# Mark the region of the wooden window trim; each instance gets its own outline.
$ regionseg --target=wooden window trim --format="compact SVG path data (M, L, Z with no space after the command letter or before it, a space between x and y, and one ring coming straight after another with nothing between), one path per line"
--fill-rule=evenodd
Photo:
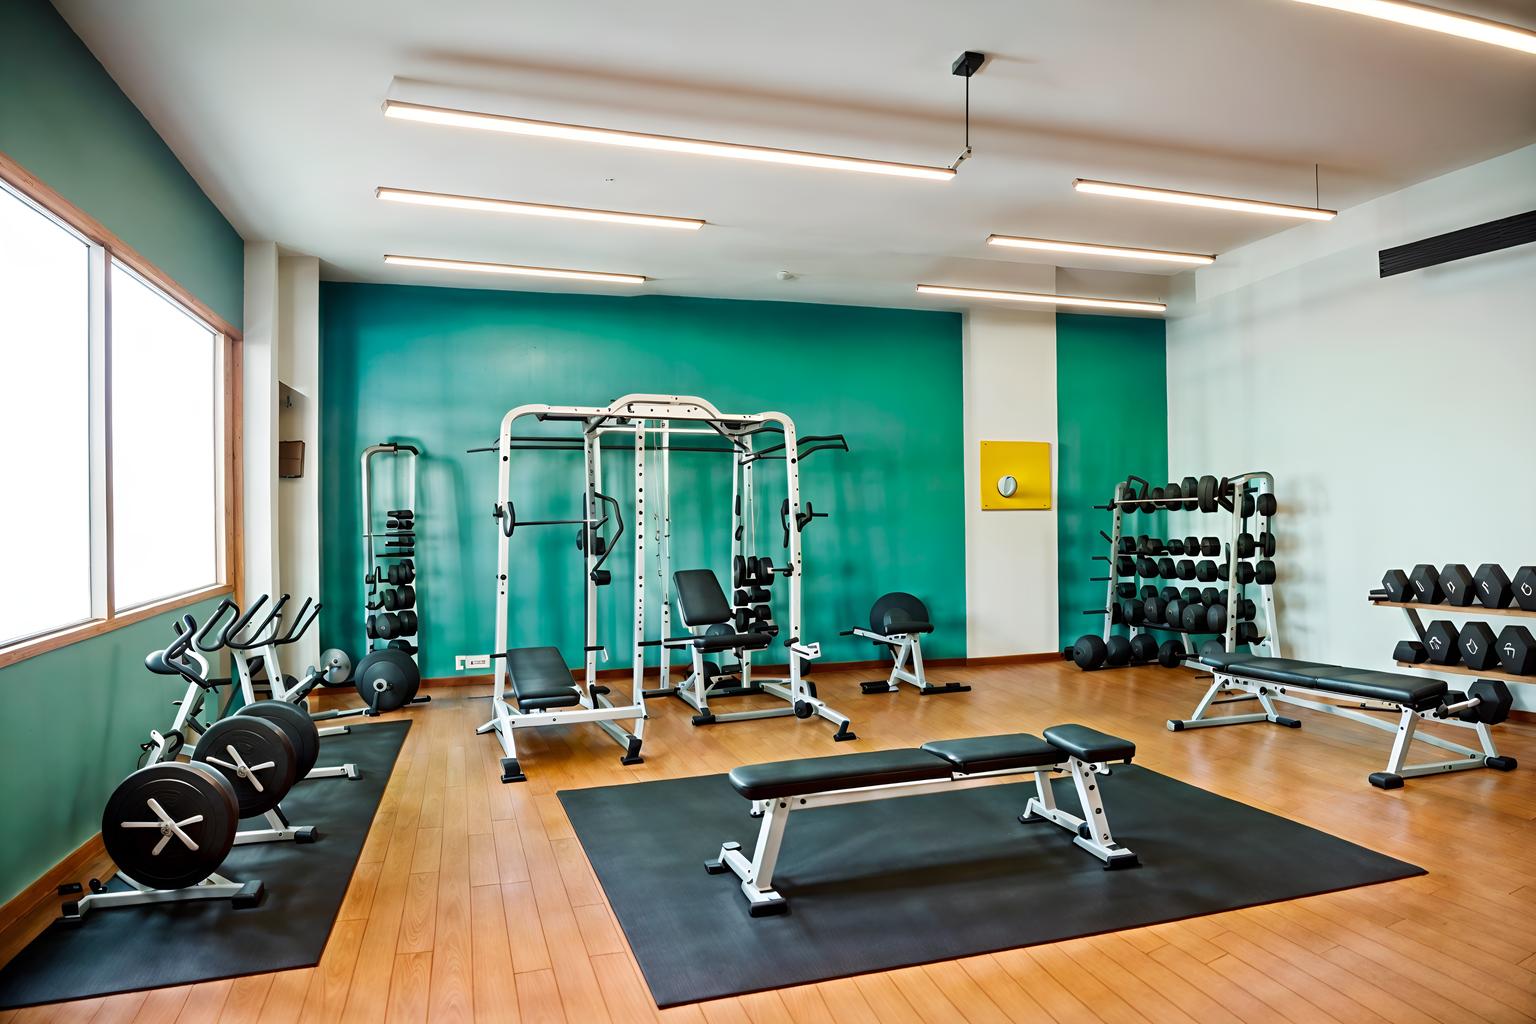
M221 335L224 376L223 411L224 426L223 535L224 563L221 583L119 613L110 603L112 563L109 550L106 565L109 601L106 615L0 647L0 668L220 596L231 595L238 601L243 592L243 540L242 535L243 481L243 338L240 331L90 215L60 195L4 152L0 152L0 180L101 248L108 268L113 259L126 266L177 302ZM107 516L111 517L111 490L107 494Z

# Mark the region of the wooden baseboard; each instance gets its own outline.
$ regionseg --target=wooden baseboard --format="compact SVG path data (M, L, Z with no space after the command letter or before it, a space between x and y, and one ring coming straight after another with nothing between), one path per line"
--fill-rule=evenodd
M969 668L1041 663L1062 660L1060 651L983 657L979 658L958 657L925 659L925 666L935 668ZM883 674L888 672L890 664L889 660L863 660L865 661L817 662L812 665L808 675L828 671L874 671ZM446 677L427 677L422 680L422 686L428 687L489 684L493 678L489 673ZM611 682L630 678L631 670L626 668L599 669L598 680ZM754 671L770 674L788 672L787 665L754 665ZM577 670L573 670L573 678L577 678ZM653 674L655 669L650 669L647 674Z
M97 832L25 889L0 907L0 935L4 935L4 942L0 944L0 965L7 962L59 915L60 898L56 892L60 885L72 882L82 882L91 877L107 878L111 864L103 845L101 835Z

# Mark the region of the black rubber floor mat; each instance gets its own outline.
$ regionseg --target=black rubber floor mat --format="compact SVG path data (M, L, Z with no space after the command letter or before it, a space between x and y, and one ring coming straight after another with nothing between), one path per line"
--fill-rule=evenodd
M274 843L236 846L220 870L224 876L238 880L261 879L266 893L259 907L236 910L225 900L99 910L74 923L55 922L0 971L0 1009L310 966L319 961L409 725L408 721L357 725L347 734L323 739L321 765L356 762L361 774L357 780L330 778L300 782L283 802L283 810L295 825L316 824L321 834L314 844Z
M735 874L708 875L702 865L731 839L750 857L758 824L723 775L560 792L559 797L629 940L658 1005L666 1006L1148 925L1424 874L1423 869L1139 767L1123 766L1102 782L1115 839L1140 855L1141 868L1109 872L1054 825L1016 821L1034 787L1030 782L824 808L791 815L774 882L791 906L786 915L751 919ZM1063 807L1076 806L1069 779L1056 782Z

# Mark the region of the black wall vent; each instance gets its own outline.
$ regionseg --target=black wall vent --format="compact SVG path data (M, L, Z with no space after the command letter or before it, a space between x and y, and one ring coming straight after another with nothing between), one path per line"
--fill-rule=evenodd
M1426 268L1477 255L1536 241L1536 211L1531 211L1379 251L1380 278Z

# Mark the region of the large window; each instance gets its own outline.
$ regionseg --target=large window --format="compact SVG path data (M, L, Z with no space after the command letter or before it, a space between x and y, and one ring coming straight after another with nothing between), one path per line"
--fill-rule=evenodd
M0 439L0 533L7 551L0 563L0 665L228 589L232 573L226 500L232 474L225 396L233 393L230 375L232 333L87 217L0 162Z

